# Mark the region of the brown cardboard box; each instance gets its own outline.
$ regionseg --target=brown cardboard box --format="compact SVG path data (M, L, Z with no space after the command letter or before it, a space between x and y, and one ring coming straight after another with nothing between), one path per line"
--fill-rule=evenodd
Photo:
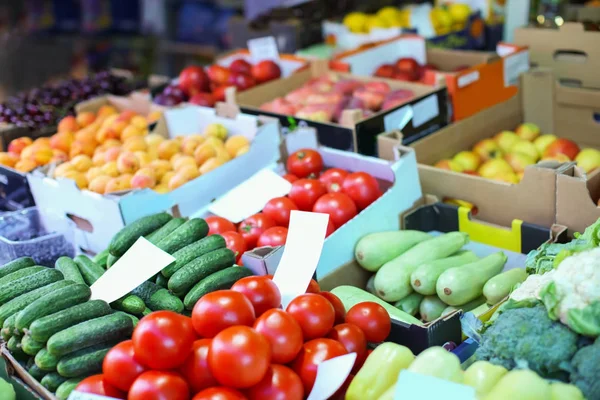
M596 204L600 198L600 174L594 174L588 178L585 175L581 170L572 166L563 173L557 176L556 213L556 219L557 223L568 226L570 236L575 232L583 232L586 227L597 221L600 217L600 207Z
M32 398L36 399L51 400L56 400L56 397L45 388L27 372L27 371L12 355L7 349L5 344L2 344L0 351L3 358L6 364L8 374L21 380L32 393Z

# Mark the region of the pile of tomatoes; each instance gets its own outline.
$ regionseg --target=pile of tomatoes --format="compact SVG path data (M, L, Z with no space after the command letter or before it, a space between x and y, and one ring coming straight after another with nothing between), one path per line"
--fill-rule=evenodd
M330 292L321 292L317 283L313 280L305 293L292 300L285 311L280 308L281 298L280 293L270 276L252 276L240 280L229 290L216 291L203 296L196 304L190 317L167 311L156 311L141 319L134 331L132 339L118 344L108 352L103 363L103 373L83 380L77 387L77 391L131 400L189 400L193 395L193 400L302 400L308 396L316 379L318 365L323 361L352 352L357 354L353 372L358 370L368 355L367 342L382 342L389 334L391 327L390 317L383 307L373 302L359 303L346 312L340 299ZM342 390L350 383L351 376Z
M310 211L328 214L329 220L326 236L328 236L380 197L382 193L379 183L373 176L365 172L351 172L338 168L331 168L324 171L323 159L318 151L311 149L301 149L290 155L287 161L287 173L283 177L293 184L291 190L287 196L274 198L268 201L261 212L250 216L240 223L238 227L224 218L213 216L205 218L210 228L209 234L221 234L227 242L227 247L238 254L238 258L246 251L259 247L284 245L287 237L290 215L292 210Z

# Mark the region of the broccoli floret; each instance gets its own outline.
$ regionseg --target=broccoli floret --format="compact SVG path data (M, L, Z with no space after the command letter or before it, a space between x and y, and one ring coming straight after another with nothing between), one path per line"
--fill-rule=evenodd
M571 362L571 368L570 381L579 388L587 399L600 399L600 338L597 338L593 344L582 348L576 353Z
M475 354L476 360L484 360L504 367L510 370L516 367L528 367L543 377L564 380L568 377L569 362L577 350L578 335L559 322L551 321L543 304L532 307L510 309L501 313L495 321L482 335L482 339L479 347Z

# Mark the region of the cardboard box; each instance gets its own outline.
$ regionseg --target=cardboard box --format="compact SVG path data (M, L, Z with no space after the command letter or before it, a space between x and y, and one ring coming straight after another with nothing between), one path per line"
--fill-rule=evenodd
M556 223L567 226L571 237L574 232L584 232L586 227L596 222L600 217L600 208L597 203L600 199L600 174L597 173L587 177L583 171L572 165L557 177L556 202Z
M28 179L34 199L39 207L74 219L78 226L78 242L83 249L93 252L99 252L105 248L113 235L124 226L141 217L162 211L168 211L188 217L259 170L278 159L280 135L278 122L271 120L262 125L261 118L244 114L238 114L233 117L218 116L214 109L194 106L190 106L165 111L153 132L168 137L202 132L205 126L211 123L221 123L227 128L230 134L243 134L253 140L249 152L234 159L209 173L205 174L168 193L161 194L149 189L128 191L103 196L86 190L79 190L71 179L51 179L39 171L29 174Z
M290 77L270 82L241 93L236 94L234 101L241 106L243 111L252 114L265 114L279 118L282 126L289 126L289 116L280 114L271 113L260 110L261 105L301 87L314 78L329 74L336 78L386 82L393 89L410 89L415 93L415 97L402 104L387 110L376 113L366 118L362 118L362 113L351 110L345 110L340 119L342 124L299 120L300 125L304 124L317 129L320 144L341 150L354 151L367 155L376 155L376 135L383 131L388 131L401 128L398 123L404 121L410 121L403 128L404 135L408 137L434 131L448 124L447 93L446 88L434 88L424 85L387 79L358 77L350 74L334 72L330 70L326 61L320 60L312 63L310 69L301 71ZM404 120L408 116L414 116L408 120Z
M76 113L87 112L97 113L102 106L106 105L110 105L114 107L119 111L130 110L138 114L146 116L155 111L163 111L168 108L152 103L150 94L145 92L134 92L127 96L105 95L78 103L75 107Z
M5 361L7 374L13 382L19 384L20 387L14 389L17 391L17 399L29 400L30 399L56 400L56 397L45 388L27 372L27 371L13 356L8 350L5 343L1 343L0 350L4 363Z

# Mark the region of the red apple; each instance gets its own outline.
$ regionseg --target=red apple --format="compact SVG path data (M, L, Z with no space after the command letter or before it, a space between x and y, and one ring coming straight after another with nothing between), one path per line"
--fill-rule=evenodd
M264 60L252 66L252 75L255 79L257 83L262 83L276 79L281 76L281 70L279 66L274 62L270 60Z
M423 70L428 70L437 71L440 69L434 64L428 63L423 66Z
M344 79L339 81L334 84L333 90L344 95L350 95L357 89L363 85L363 83L356 80Z
M389 93L391 90L390 86L385 82L371 81L373 82L368 82L364 84L363 88L366 90L375 92L379 92L385 94ZM360 90L359 88L357 91Z
M551 158L555 157L559 154L566 155L569 159L574 160L579 152L580 150L579 146L574 142L570 140L562 138L559 138L550 144L546 149L543 154L543 158Z
M215 102L224 102L225 100L225 89L226 89L231 86L229 85L225 85L217 87L213 90L212 95L213 97Z
M365 105L369 110L374 111L378 111L381 107L383 103L385 97L385 93L378 91L371 91L365 88L361 88L354 92L354 97L362 100Z
M212 84L218 87L219 86L226 85L228 81L229 77L231 73L229 69L219 65L215 64L210 66L209 66L207 70L207 74Z
M388 64L384 64L377 68L377 69L374 74L374 76L385 78L392 78L397 71L397 69L394 65Z
M245 74L236 72L232 72L229 76L227 84L235 86L241 91L248 89L256 85L256 83L253 77Z
M215 100L212 94L210 93L203 92L193 95L189 100L189 102L196 105L208 107L213 107L215 104Z
M408 57L404 57L406 58L401 58L396 62L396 66L398 70L406 72L415 76L415 80L420 79L421 71L421 67L415 59Z
M251 74L252 65L245 60L243 59L236 59L230 64L229 68L231 72L244 74L249 75Z
M208 78L203 68L198 66L189 66L182 70L179 76L179 86L183 91L186 95L191 96L199 92L208 90Z
M393 79L410 82L415 81L419 79L419 75L414 71L410 72L412 71L397 70L393 75Z

